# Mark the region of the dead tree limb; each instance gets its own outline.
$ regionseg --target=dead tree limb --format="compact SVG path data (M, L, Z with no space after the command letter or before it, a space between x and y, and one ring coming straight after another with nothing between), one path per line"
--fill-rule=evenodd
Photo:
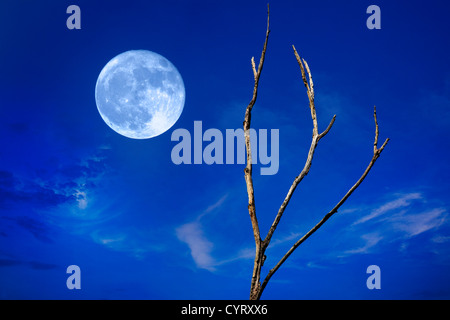
M303 63L294 46L292 46L298 63L302 73L302 78L306 88L307 92L313 125L313 132L312 139L306 162L303 169L300 174L296 177L279 209L274 221L264 241L264 247L266 248L269 244L273 234L294 192L297 186L309 172L312 162L314 153L320 139L328 133L335 121L336 115L334 115L326 130L319 134L318 125L314 100L314 91L312 78L310 70L305 60L303 60ZM309 85L307 81L303 64L304 62L309 78Z
M300 67L302 79L307 91L313 127L312 139L306 162L301 172L294 180L284 200L281 205L275 218L264 240L261 239L258 221L256 216L255 201L252 174L252 160L250 138L251 113L257 98L259 81L263 67L267 46L270 31L269 26L269 5L268 8L267 27L264 45L257 70L253 56L251 61L254 78L254 85L252 98L246 109L243 125L247 155L247 162L244 170L248 196L248 208L251 220L256 249L255 254L254 266L251 280L250 297L251 300L258 300L273 275L294 251L301 244L322 226L342 205L362 182L368 174L390 139L386 139L382 146L378 149L378 138L379 132L376 111L374 107L375 132L374 149L372 158L363 174L331 211L326 214L316 225L295 243L274 267L269 272L261 285L261 271L265 258L265 252L270 243L271 239L292 196L298 185L308 173L311 167L314 153L319 141L329 132L335 121L336 115L334 115L326 129L319 134L318 122L314 100L314 85L310 69L306 61L300 57L293 45L294 54Z
M300 245L315 232L334 214L338 211L338 210L350 196L359 186L363 181L366 177L378 158L388 142L389 138L386 139L382 146L378 149L377 143L378 141L378 126L376 114L376 107L374 107L375 130L375 134L374 151L372 158L364 172L357 182L351 187L341 200L336 204L334 208L323 217L317 224L295 243L273 268L269 272L261 285L260 294L257 298L259 299L262 293L268 282L273 275L293 252Z
M246 109L243 125L244 129L245 142L247 153L247 162L245 170L244 169L248 196L248 208L254 236L256 249L255 256L254 266L251 283L251 288L260 288L260 274L264 256L263 257L262 243L260 235L259 227L256 215L254 193L252 174L252 158L250 140L250 135L251 115L252 109L256 101L260 76L262 71L270 31L269 26L269 5L268 7L266 36L263 49L258 67L256 71L254 56L251 60L254 77L254 86L252 98ZM257 293L256 291L251 293L251 296L256 297Z

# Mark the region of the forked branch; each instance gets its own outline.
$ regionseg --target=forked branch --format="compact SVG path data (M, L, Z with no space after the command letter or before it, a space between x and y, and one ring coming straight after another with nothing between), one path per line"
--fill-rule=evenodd
M269 272L262 284L260 292L261 294L268 282L273 275L293 252L300 245L322 226L330 217L338 211L338 210L350 196L359 186L363 181L366 177L378 158L388 142L389 138L386 139L382 146L378 149L378 136L379 132L376 114L376 107L374 107L375 131L375 135L374 150L372 158L364 172L357 182L352 186L340 201L336 204L334 208L323 217L317 224L295 243L273 268Z
M303 58L303 64L301 58L296 50L294 46L292 46L301 71L303 81L307 90L307 94L309 99L309 106L311 111L311 115L313 123L313 132L312 139L306 162L301 172L294 180L283 202L280 207L273 223L264 241L264 247L266 248L269 244L273 234L297 186L309 172L312 162L314 153L320 139L328 133L335 121L336 115L334 115L327 128L322 133L318 134L318 124L314 100L314 87L311 72L305 60ZM307 71L309 79L309 84L306 78L305 67ZM305 68L303 65L304 62Z
M259 81L263 67L267 46L270 31L269 26L269 7L268 5L267 27L265 40L260 60L257 69L253 56L251 62L254 79L254 85L252 98L246 109L243 125L247 155L247 162L244 170L248 196L248 208L252 226L256 249L255 254L254 266L252 276L250 294L250 299L255 300L260 299L261 295L267 284L273 275L300 244L301 244L315 232L335 213L362 182L365 178L384 149L389 139L387 139L379 149L378 146L378 136L379 132L376 114L376 108L374 108L375 131L374 150L372 158L363 174L331 211L326 214L315 226L296 242L274 267L269 271L262 284L260 283L261 275L261 271L265 258L265 252L286 208L292 196L298 185L309 172L312 162L315 150L320 140L329 132L335 121L336 115L334 115L327 127L323 132L319 133L318 123L314 99L314 85L310 69L306 61L300 57L293 45L294 54L300 67L302 79L307 91L307 93L313 126L312 139L305 165L299 175L295 178L286 195L264 240L261 239L258 221L256 216L254 192L252 174L252 159L250 139L251 112L256 101L257 97Z

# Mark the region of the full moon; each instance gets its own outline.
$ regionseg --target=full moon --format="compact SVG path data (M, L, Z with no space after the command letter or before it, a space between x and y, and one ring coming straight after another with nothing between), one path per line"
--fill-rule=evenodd
M146 139L160 135L172 127L180 116L183 110L185 99L185 87L181 76L175 66L163 56L147 50L131 50L118 55L108 62L99 74L96 84L95 91L96 105L101 116L107 125L116 132L126 137L136 139Z

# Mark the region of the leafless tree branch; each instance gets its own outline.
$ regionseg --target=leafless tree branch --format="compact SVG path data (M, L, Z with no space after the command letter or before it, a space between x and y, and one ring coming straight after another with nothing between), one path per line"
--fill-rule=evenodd
M257 70L253 56L251 61L254 78L254 85L252 98L246 109L243 125L244 129L245 142L247 153L247 162L244 170L248 196L248 208L251 220L254 238L256 247L254 265L252 276L250 294L250 299L255 300L260 299L261 295L267 284L273 275L296 248L315 232L335 213L362 182L365 178L384 149L389 139L387 139L379 149L378 146L378 138L379 132L376 113L376 108L374 108L375 131L374 152L371 161L361 177L349 190L330 212L329 212L308 232L294 244L275 266L269 272L261 285L261 271L265 258L265 252L270 243L271 239L292 196L298 185L309 172L312 162L315 150L320 140L329 132L335 121L336 115L334 115L327 127L323 132L319 133L318 123L314 99L314 85L310 69L306 61L300 57L293 45L294 54L299 65L303 82L306 88L313 125L312 139L306 162L300 174L296 177L291 185L285 198L279 209L277 214L264 240L261 239L258 221L256 216L254 190L252 175L252 159L250 139L251 112L256 101L257 97L259 81L263 67L267 46L270 31L269 26L269 7L268 5L267 20L267 27L264 45Z
M265 40L261 56L257 70L256 70L254 58L251 59L253 73L254 75L254 86L252 98L246 109L245 116L243 124L246 148L247 152L247 162L246 167L244 170L248 196L248 209L251 220L255 243L256 248L254 266L251 283L251 288L260 288L260 278L261 268L263 264L264 257L262 249L262 243L260 235L259 227L256 215L254 193L252 174L252 158L250 140L251 112L257 98L259 80L262 70L264 62L270 30L269 27L269 6L268 4L267 23L267 27ZM258 293L255 291L251 293L251 297L255 297Z
M314 100L314 93L312 77L310 70L305 60L303 60L309 77L309 85L306 79L305 70L303 66L302 60L298 54L294 46L293 47L294 53L301 70L302 76L307 92L309 100L309 105L313 122L313 135L307 159L303 169L300 173L294 180L283 202L280 207L273 223L264 241L264 247L267 248L274 232L297 186L309 172L315 150L320 139L328 133L334 123L336 115L334 115L326 130L319 134L318 131L318 125Z
M372 158L364 172L357 182L352 186L340 201L336 204L334 208L323 217L315 226L296 242L274 267L274 268L270 270L263 283L261 286L260 295L268 283L268 282L272 276L286 260L300 244L301 244L315 232L334 214L335 214L338 210L350 196L359 186L363 181L366 177L378 158L388 142L389 138L386 139L382 146L378 149L377 145L378 139L378 133L379 133L377 120L376 115L376 108L374 108L375 130L375 135L374 152Z

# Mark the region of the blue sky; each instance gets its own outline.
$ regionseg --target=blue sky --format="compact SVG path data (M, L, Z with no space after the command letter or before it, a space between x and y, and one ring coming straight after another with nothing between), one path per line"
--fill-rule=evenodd
M171 132L179 127L193 132L194 121L202 121L203 128L241 129L246 106L252 97L253 79L250 58L259 59L266 29L266 1L2 1L0 10L0 299L248 299L254 248L242 165L174 165L171 160ZM263 277L293 243L321 219L359 178L372 156L374 131L373 108L376 104L381 140L392 139L366 179L339 211L289 258L272 278L261 298L267 299L450 299L450 237L449 196L450 73L448 61L449 5L443 1L354 1L271 1L271 33L252 121L254 129L280 129L280 166L277 175L254 175L256 210L264 237L292 182L303 167L310 143L312 126L305 91L291 45L308 61L314 80L319 129L323 131L333 115L337 115L333 128L318 145L310 173L298 187L268 248ZM152 50L168 58L182 75L186 90L185 108L178 122L164 134L147 140L132 140L115 133L103 122L96 108L94 93L96 80L104 65L117 54L134 49ZM66 29L66 7L76 3L81 9L81 30ZM66 267L75 264L81 268L81 290L66 289ZM373 3L381 8L381 30L368 30L366 8ZM366 286L368 265L379 265L381 272L381 290L369 290Z

